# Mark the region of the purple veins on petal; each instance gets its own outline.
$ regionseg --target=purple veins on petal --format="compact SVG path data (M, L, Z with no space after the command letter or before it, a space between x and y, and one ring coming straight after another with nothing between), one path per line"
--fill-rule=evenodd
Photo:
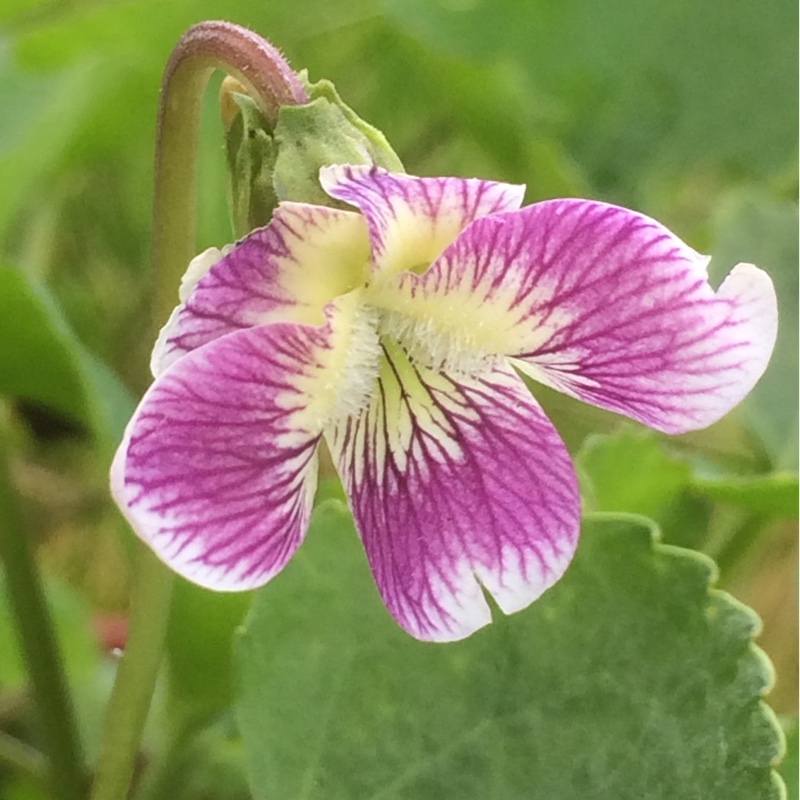
M423 178L389 173L377 167L353 166L335 166L321 169L320 179L325 191L333 197L357 207L364 214L369 227L374 265L379 271L390 273L406 270L421 272L474 220L490 214L519 209L523 198L525 187L475 179L447 178Z
M738 403L764 371L774 345L777 321L775 292L767 275L751 264L737 265L716 293L707 282L707 260L654 220L626 209L585 200L554 200L519 209L524 188L486 181L394 175L374 167L335 166L322 169L319 180L331 196L354 206L360 213L293 203L279 205L272 222L224 252L208 252L191 263L176 309L159 337L151 362L156 380L134 415L112 466L112 492L137 533L167 564L192 581L221 591L259 587L283 568L306 535L315 489L319 438L327 436L380 594L397 623L419 639L443 641L463 638L492 620L484 589L507 614L525 607L561 577L576 548L580 510L577 484L567 450L514 368L568 394L673 434L710 425Z
M282 569L306 535L316 485L317 447L321 433L320 416L307 389L321 379L330 342L329 329L278 323L231 333L185 355L162 374L146 394L128 428L112 468L112 492L137 533L172 568L194 582L218 590L243 590L261 585Z
M764 371L774 343L777 318L775 292L767 275L752 265L739 265L715 294L706 276L707 260L658 223L633 211L585 200L553 200L475 221L443 254L425 275L402 275L396 298L380 297L382 307L394 307L422 322L426 318L444 326L451 341L477 342L481 335L486 351L508 355L530 376L580 399L623 414L666 432L675 433L707 426L725 414L746 395ZM442 324L443 302L450 311Z
M410 363L399 349L389 345L371 407L339 425L331 437L331 445L379 591L396 621L416 638L443 641L463 638L492 620L481 589L482 584L507 614L525 607L560 577L574 553L578 532L579 504L576 482L568 454L553 427L512 369L502 366L475 378L454 379Z
M269 225L255 231L230 249L197 283L162 331L153 353L152 370L156 376L181 356L227 333L271 322L298 322L311 325L324 324L324 308L330 301L362 284L368 267L369 245L364 220L359 214L298 203L283 203L278 207Z

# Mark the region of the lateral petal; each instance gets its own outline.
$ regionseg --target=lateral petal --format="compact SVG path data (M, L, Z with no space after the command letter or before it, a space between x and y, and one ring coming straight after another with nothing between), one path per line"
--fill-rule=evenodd
M363 284L368 274L369 244L364 219L357 213L304 204L286 202L277 208L269 225L256 231L226 251L208 251L193 261L182 287L181 303L161 332L153 352L151 368L155 377L184 354L232 331L276 321L320 325L324 323L323 309L328 302ZM209 268L207 260L216 253L219 259ZM206 270L201 274L196 263Z
M112 466L112 493L138 535L173 569L195 583L218 590L242 590L260 586L281 570L306 535L316 484L318 442L335 409L337 390L350 346L351 309L330 314L329 325L320 328L290 323L277 323L235 331L186 354L163 373L145 395L127 429Z
M379 590L388 609L402 627L418 639L444 641L463 638L492 620L481 585L507 614L526 607L563 574L575 550L579 526L579 498L574 472L566 449L544 413L511 368L503 364L478 377L457 379L412 364L399 348L384 341L385 355L370 408L338 425L328 438Z
M328 195L357 207L367 219L375 268L380 273L390 274L401 271L423 272L462 231L471 221L490 214L518 209L523 199L524 187L475 179L447 178L423 178L391 173L376 167L362 166L333 166L323 168L320 173L320 182Z
M485 356L502 353L535 379L592 404L626 415L665 432L678 433L711 425L747 395L766 367L776 339L777 311L774 289L768 275L751 264L739 264L715 294L706 274L707 260L654 220L629 210L597 202L569 199L538 203L513 213L496 215L474 222L424 275L398 275L396 286L377 286L368 301L385 311L388 329L400 336L415 357L424 361L427 346L431 361L446 369L466 352Z

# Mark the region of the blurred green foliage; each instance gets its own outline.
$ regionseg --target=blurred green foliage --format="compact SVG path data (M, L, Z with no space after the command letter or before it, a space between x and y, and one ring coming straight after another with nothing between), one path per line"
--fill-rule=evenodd
M147 282L154 122L161 71L172 46L187 25L208 16L240 22L272 38L298 68L308 68L311 78L330 77L357 112L384 130L412 173L478 175L528 184L528 200L581 193L629 205L664 221L702 250L717 252L729 240L718 217L732 193L753 190L761 194L736 219L737 242L724 253L771 251L770 270L796 277L796 238L792 234L797 153L796 7L786 0L659 3L654 0L560 1L496 0L350 0L265 3L136 0L127 2L13 4L3 12L0 54L0 231L6 263L48 280L84 343L134 385L143 385L147 350ZM230 241L220 130L211 91L201 179L198 249ZM789 217L777 243L764 215Z
M527 200L578 194L623 204L660 219L701 251L713 254L711 273L718 282L736 261L754 261L771 273L778 289L781 314L778 347L761 385L736 412L710 430L668 441L543 389L534 389L578 459L587 509L643 513L659 521L666 541L712 552L727 574L746 575L744 594L755 602L778 578L762 559L767 536L780 536L796 562L798 394L797 74L797 5L789 0L602 0L217 0L6 0L0 11L0 393L4 399L0 424L15 446L14 472L49 569L69 578L85 609L65 622L57 596L55 606L75 679L85 677L86 631L86 597L96 611L125 609L128 575L125 548L113 549L121 526L107 496L105 471L133 400L147 383L153 143L160 77L170 50L186 27L205 18L230 19L266 35L314 79L331 78L346 102L385 133L411 173L477 176L527 184ZM187 798L243 796L242 751L227 709L235 692L231 641L249 598L221 604L200 589L180 587L170 624L170 670L147 743L175 754ZM283 575L267 590L276 607L304 606L303 627L274 648L303 660L331 646L336 631L315 632L330 584L347 593L350 584L341 577L357 546L352 537L328 552L325 568L305 577L308 595ZM207 95L200 167L198 249L230 242L223 143L213 88ZM29 733L29 707L15 695L20 676L5 658L0 676L0 727ZM779 630L772 656L780 672L797 673L797 623L792 613L764 620ZM78 694L86 738L95 737L107 685L101 680ZM24 800L43 796L27 779L9 779L0 766L0 794ZM175 790L157 761L156 777L143 785L152 796ZM777 686L780 709L797 710L792 677ZM404 642L409 664L423 658L415 643ZM0 613L0 639L9 653L8 625ZM388 719L404 699L386 696ZM286 677L300 685L312 673L290 673ZM251 678L241 677L246 697L255 692ZM380 635L399 637L387 619ZM260 730L245 708L245 728ZM488 636L506 636L506 624Z

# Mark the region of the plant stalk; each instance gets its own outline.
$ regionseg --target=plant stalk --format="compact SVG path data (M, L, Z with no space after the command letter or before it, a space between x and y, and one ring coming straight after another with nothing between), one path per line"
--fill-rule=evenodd
M176 303L178 282L195 252L196 168L203 95L213 69L221 69L239 80L258 103L266 118L274 125L281 105L308 102L306 92L279 52L271 44L244 28L225 22L204 22L193 27L179 40L166 66L160 98L156 148L152 259L155 279L152 320L154 337ZM129 635L112 695L101 746L92 800L122 800L129 796L135 763L161 660L166 635L173 575L145 546L141 544L131 601Z
M46 758L36 749L0 730L0 764L8 767L15 771L26 774L40 784L46 786L48 781L48 767Z
M55 796L62 800L79 800L84 797L85 783L84 764L78 730L59 645L17 497L11 484L4 438L0 431L0 558L5 569L7 593L23 655L31 681L40 722L41 735L48 761L49 781Z
M154 303L154 329L156 334L175 304L178 284L190 260L195 254L196 190L196 162L199 139L202 98L212 71L217 67L240 81L260 107L269 123L276 124L280 105L307 103L308 97L304 88L276 48L252 32L230 23L211 21L194 26L178 42L166 66L159 110L156 154L153 244L153 261L157 274Z

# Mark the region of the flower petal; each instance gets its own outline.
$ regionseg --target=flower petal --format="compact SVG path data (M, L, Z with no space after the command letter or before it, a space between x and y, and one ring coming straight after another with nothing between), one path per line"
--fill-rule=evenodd
M184 354L232 331L276 321L321 325L324 321L323 309L329 301L363 284L368 273L369 245L365 223L360 214L299 203L283 203L278 207L269 226L255 231L227 252L207 251L193 261L182 287L182 305L176 308L160 335L153 352L151 368L155 377ZM211 267L208 262L213 254L219 259Z
M282 569L305 536L316 486L318 441L334 410L337 394L326 389L339 383L350 345L351 309L331 309L328 326L318 328L290 323L277 323L233 332L185 355L162 374L147 392L128 427L112 467L112 492L138 535L173 569L198 584L219 590L243 590L261 585Z
M577 398L626 415L670 434L705 427L722 417L747 394L766 368L775 340L777 317L774 289L768 276L753 265L739 264L715 294L706 277L707 261L656 221L626 209L584 200L557 200L536 204L515 212L478 220L461 235L424 276L400 275L396 286L377 286L368 301L386 314L385 328L402 338L413 355L424 362L425 346L431 354L428 360L443 368L458 364L464 353L505 354L532 377Z
M234 245L228 244L221 249L214 247L210 247L196 256L191 260L187 269L182 277L178 292L181 303L185 302L190 294L197 284L210 270L214 265L233 250Z
M473 179L449 178L421 178L387 172L377 167L359 166L334 166L321 169L320 180L326 192L333 197L357 207L366 217L369 227L374 263L377 270L386 273L405 271L421 272L429 266L469 223L488 214L519 209L526 187Z
M349 496L351 507L379 590L387 606L400 625L418 639L443 641L461 639L491 621L491 614L480 585L490 592L506 614L525 608L562 575L574 552L579 524L579 497L572 465L559 436L513 370L504 364L478 377L458 380L411 364L397 347L384 342L385 357L370 408L338 425L328 439Z

